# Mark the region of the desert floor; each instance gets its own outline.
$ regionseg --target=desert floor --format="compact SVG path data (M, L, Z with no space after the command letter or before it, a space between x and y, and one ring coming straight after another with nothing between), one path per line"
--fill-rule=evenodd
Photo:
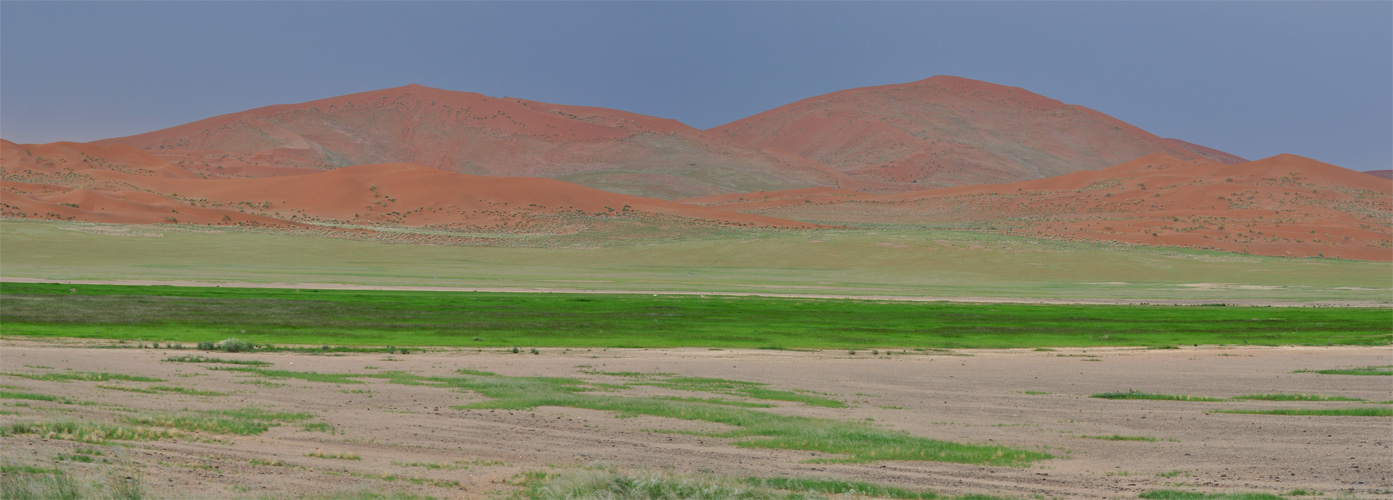
M1189 347L1168 350L1098 349L855 352L843 351L544 349L538 354L497 350L431 350L400 354L315 355L283 353L220 353L11 338L0 340L0 382L6 390L62 396L84 404L4 399L3 423L68 420L113 422L144 413L248 408L311 413L334 430L308 430L300 423L285 423L256 436L212 435L95 445L19 433L0 438L6 464L61 468L95 477L113 468L138 469L149 492L160 497L276 497L360 491L402 491L444 498L489 498L513 492L520 472L559 470L602 463L633 470L646 468L733 476L834 477L955 494L978 493L1007 497L1130 498L1153 489L1283 492L1298 489L1376 499L1393 495L1393 419L1385 417L1256 415L1216 413L1228 409L1371 407L1363 402L1106 400L1088 395L1125 390L1222 398L1259 393L1319 394L1385 402L1393 399L1391 377L1331 375L1295 371L1393 364L1393 350L1385 347ZM821 408L786 402L765 411L871 423L928 438L1045 451L1056 457L1021 468L928 462L816 463L817 453L734 447L729 439L654 430L720 431L720 424L651 417L620 418L609 412L545 406L532 411L452 409L484 397L437 387L394 384L378 377L347 384L268 378L250 373L208 369L217 365L165 362L166 357L190 354L271 362L271 369L328 373L377 373L392 371L448 377L463 368L513 376L554 376L613 383L619 379L599 372L662 372L766 383L773 389L812 391L850 404L849 408ZM221 395L128 392L152 383L42 380L21 376L69 370L158 377L162 383ZM58 460L80 448L103 450L102 460L87 463ZM634 394L712 397L652 387L624 389ZM313 452L355 454L359 461L313 457ZM1119 441L1085 436L1149 437L1155 441Z

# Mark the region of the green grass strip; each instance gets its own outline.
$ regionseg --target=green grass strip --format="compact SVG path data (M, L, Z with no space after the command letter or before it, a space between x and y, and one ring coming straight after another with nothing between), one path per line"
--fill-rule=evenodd
M74 294L68 285L7 283L0 290L0 319L7 335L212 343L235 337L263 346L268 343L331 346L624 347L687 347L853 349L885 347L955 348L1225 345L1388 345L1393 341L1386 308L1286 308L926 303L803 298L597 294L565 294L310 290L251 289L203 287L84 285Z
M53 402L64 404L78 404L66 397L42 394L2 390L0 390L0 399L12 399L29 400Z
M938 493L930 491L917 491L877 485L869 483L825 478L748 478L744 481L751 486L801 492L810 492L840 495L847 495L871 497L916 500L939 499Z
M1139 498L1150 500L1288 500L1282 496L1265 493L1209 493L1187 492L1172 490L1155 490L1140 494Z
M1292 394L1273 393L1269 394L1260 394L1237 396L1230 399L1239 400L1256 400L1279 401L1344 401L1361 402L1366 401L1360 398L1353 398L1312 394Z
M1130 390L1123 392L1111 392L1094 394L1089 397L1095 398L1119 400L1126 399L1153 400L1186 401L1199 402L1211 402L1224 401L1220 398L1182 395L1147 393Z
M1372 366L1356 368L1327 369L1321 370L1298 370L1293 373L1313 373L1333 375L1379 376L1393 376L1393 365L1386 365L1382 366Z
M1259 410L1220 410L1215 413L1246 414L1285 415L1308 416L1359 416L1382 417L1393 416L1393 408L1379 407L1357 407L1351 408L1309 409L1281 409Z

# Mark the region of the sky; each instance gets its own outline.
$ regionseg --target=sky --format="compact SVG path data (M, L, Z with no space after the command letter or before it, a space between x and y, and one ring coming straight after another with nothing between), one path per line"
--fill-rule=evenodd
M261 106L299 102L414 83L440 88L564 104L604 107L675 119L697 128L710 128L808 97L849 88L910 82L942 73L1008 85L1103 112L1164 137L1179 138L1253 159L1289 152L1357 170L1393 169L1393 2L498 2L28 2L0 0L0 138L22 143L92 140L136 134Z

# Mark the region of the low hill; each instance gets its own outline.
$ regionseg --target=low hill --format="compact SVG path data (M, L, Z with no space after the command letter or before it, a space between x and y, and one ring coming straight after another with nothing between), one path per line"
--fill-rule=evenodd
M792 152L867 181L929 187L1009 182L1050 177L1080 170L1098 170L1150 154L1165 153L1181 159L1210 159L1229 164L1245 161L1234 155L1174 139L1165 139L1092 109L1067 104L1021 89L950 76L938 76L905 84L850 89L810 98L707 130L747 145Z
M0 215L8 217L119 223L169 223L258 226L298 229L322 228L380 230L407 227L452 232L563 234L602 229L618 224L630 227L712 226L812 227L808 224L608 192L551 179L486 177L455 173L415 164L362 165L306 174L244 179L208 179L129 146L65 143L22 145L0 140L0 187L5 193Z
M1294 155L1282 155L1228 166L1208 159L1187 160L1164 154L1154 154L1099 171L1081 171L1052 178L995 185L981 185L884 195L832 193L746 195L746 199L692 199L691 203L793 219L829 223L889 223L946 226L1075 241L1106 241L1153 245L1205 248L1264 255L1307 257L1319 256L1382 261L1393 260L1393 184L1368 182L1368 175Z
M361 164L414 163L471 175L554 178L615 192L661 198L676 198L738 192L820 186L861 189L874 186L802 157L740 144L671 120L603 108L568 106L410 85L295 104L276 105L225 115L139 135L95 141L98 145L121 144L135 147L210 177L253 177L305 173L305 169L329 169Z

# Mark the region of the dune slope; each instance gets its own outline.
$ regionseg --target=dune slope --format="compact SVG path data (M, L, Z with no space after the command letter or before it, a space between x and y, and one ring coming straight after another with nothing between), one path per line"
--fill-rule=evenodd
M1181 159L1209 158L1230 164L1243 161L1234 155L1172 139L1165 139L1083 106L1070 105L1021 89L950 76L937 76L906 84L849 89L807 99L707 130L748 145L793 152L868 181L937 187L1008 182L1049 177L1080 170L1097 170L1153 153L1166 153Z
M1078 241L1104 241L1214 249L1265 255L1309 257L1319 256L1382 261L1393 260L1393 184L1369 182L1369 175L1293 155L1282 155L1228 166L1208 159L1186 160L1163 154L1154 154L1099 171L1082 171L1051 178L996 185L980 185L881 195L846 193L768 193L742 200L725 197L692 199L687 202L773 216L830 223L885 223L947 225L996 232Z

